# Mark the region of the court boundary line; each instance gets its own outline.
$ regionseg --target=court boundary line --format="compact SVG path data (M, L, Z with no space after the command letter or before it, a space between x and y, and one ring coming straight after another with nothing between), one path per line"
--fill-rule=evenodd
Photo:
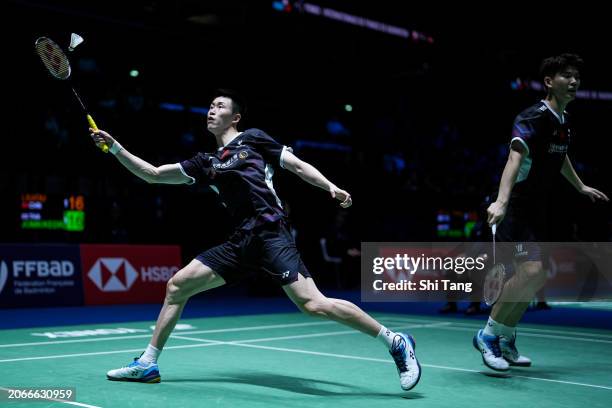
M538 328L526 327L521 326L521 331L525 330L529 330L537 332L551 333L568 334L584 335L588 336L597 337L612 338L612 334L597 333L593 333L582 331L572 331L549 329L542 329ZM409 318L405 319L396 316L395 317L387 316L383 317L379 316L372 316L378 319L384 319L388 321L397 322L406 322L410 323L425 322L432 320L414 319ZM475 323L473 324L465 323L466 319L462 322L458 322L446 320L441 320L456 325L463 325L466 327L472 327L476 329L482 328L482 324ZM611 331L612 330L600 329L601 330ZM484 320L481 321L484 323Z
M287 336L276 338L243 340L227 342L222 343L228 345L273 350L324 356L331 357L369 361L388 363L393 365L393 361L370 357L365 357L331 353L313 351L298 349L293 349L258 345L250 344L259 341L266 341L283 340L300 337L314 337L314 335L308 335L304 336ZM612 386L608 386L584 383L562 380L558 380L507 373L510 379L514 377L535 380L564 384L581 386L608 390L612 390ZM432 368L473 373L482 373L482 370L465 369L467 368L445 366L429 364L421 364L422 367ZM321 333L320 336L328 335L349 334L357 333L355 331L344 331L340 332ZM200 339L194 338L193 341L209 342L209 339Z
M89 356L126 353L131 352L139 353L144 350L140 348L138 349L133 349L95 352L66 354L42 356L29 357L6 359L1 359L0 363L5 363L23 361L43 360L48 359L65 358ZM201 339L172 335L171 338L175 338L193 341L205 342L207 344L193 344L174 346L168 346L164 347L164 350L171 349L177 349L209 346L229 344L227 341L222 341L206 339ZM356 334L361 332L355 330L342 331L342 334ZM303 334L305 335L288 336L293 338L301 338L302 336L313 337L313 334ZM265 338L264 341L273 341L274 338ZM326 334L316 333L317 338ZM286 339L287 336L283 336L277 339ZM249 339L250 341L259 339ZM340 332L332 332L336 334Z
M569 336L564 336L548 334L542 334L526 332L522 330L520 332L521 337L532 337L547 338L565 340L575 340L579 341L601 343L612 344L612 340L607 340L594 338L590 338ZM448 325L436 327L432 327L444 330L465 331L474 332L481 328L480 326L470 327L472 326L458 326L452 323ZM402 323L394 320L393 324L400 324Z
M297 349L292 349L250 344L257 341L273 341L274 338L256 339L251 339L239 341L220 341L208 339L190 338L188 340L199 342L196 344L164 347L165 350L225 345L256 348L307 354L334 357L339 358L381 362L393 364L393 361L379 359L375 358L328 353ZM24 361L44 359L65 358L83 356L113 354L142 351L142 349L134 350L122 350L88 353L82 353L66 355L43 356L13 359L7 360L0 360L0 363L12 361ZM522 378L564 384L575 385L608 390L612 390L612 386L608 386L542 378L529 376L508 374L511 377ZM420 364L424 367L466 372L481 373L481 371L456 367L443 366L428 364ZM355 334L360 332L354 330L342 331L342 334ZM326 335L336 335L340 332L330 332ZM285 340L288 336L283 336L278 340ZM299 338L301 335L290 336L294 338ZM444 326L435 326L430 328L439 328ZM312 334L308 334L303 336L312 337ZM326 334L320 333L321 336Z
M596 336L608 338L612 338L612 334L600 333L592 333L581 331L558 330L550 329L541 329L534 327L521 327L521 331L526 330L531 330L536 332L551 333L570 334L574 334L584 336ZM383 317L379 319L385 319L386 321L397 322L407 322L411 323L418 322L428 322L432 320L409 319L405 319L392 317ZM472 324L461 322L457 322L449 320L441 320L459 326L471 327L475 328L482 328L482 324L476 323ZM612 333L612 330L599 329L599 330L604 330Z
M246 331L251 331L282 328L288 328L312 326L323 325L331 325L337 323L332 321L324 321L322 322L292 323L286 324L251 326L236 327L221 329L214 329L190 331L178 331L177 334L204 334L225 332ZM0 348L20 347L46 345L53 344L63 344L118 340L144 338L148 338L153 335L153 331L146 334L123 336L92 338L65 340L56 340L35 342L23 343L12 343L0 344Z
M393 361L373 358L338 354L332 353L316 352L305 350L274 347L250 344L242 344L238 342L231 342L227 344L238 346L273 350L325 356L348 359L354 359L379 362L393 364ZM607 386L560 380L549 379L529 376L508 374L509 378L521 378L558 383L564 384L575 385L608 390L612 390L612 386ZM421 364L422 367L434 368L457 371L475 373L482 373L482 371L462 368L427 364Z
M287 336L263 338L249 339L245 340L231 341L224 341L223 344L244 343L250 343L268 341L273 341L308 338L331 336L340 335L357 334L361 334L361 332L354 330L343 330L341 331L328 332L320 333L316 333L306 334ZM405 327L410 329L421 328L436 327L445 323L432 323L431 325L427 325L409 326ZM180 336L174 336L177 338L186 340L201 341L208 342L212 340L193 338Z
M170 335L174 338L178 335L205 334L214 333L244 331L251 331L282 328L306 327L326 325L332 325L336 322L324 321L326 322L316 322L296 323L269 325L234 327L219 329L195 330L190 330ZM439 329L444 330L464 331L477 330L480 326L458 322L448 321L438 321L415 319L408 319L384 317L378 319L384 319L384 323L399 324L409 324L414 326L414 328L420 328L417 324ZM139 335L79 339L63 340L56 340L37 342L0 344L0 348L23 347L50 345L107 341L136 339L141 338L149 338L153 332L145 334ZM532 328L521 328L521 336L548 338L566 340L576 340L588 342L603 343L612 343L612 340L597 339L582 337L550 335L545 334L531 333L528 331L533 331L559 333L564 333L561 331ZM566 333L608 338L608 336L604 334L580 332L564 332ZM0 360L0 362L6 362L6 360Z
M608 339L612 339L612 334L597 333L593 333L578 331L568 331L548 329L543 329L519 326L521 334L527 331L546 333L554 333L566 335L569 334L574 334L580 336L598 337ZM455 326L460 327L472 328L476 330L483 327L485 321L483 320L483 324L477 324L479 323L472 324L461 322L457 322L445 320L444 322L449 323ZM407 323L411 324L417 322L430 322L433 320L418 320L395 318L385 318L385 320L396 324L399 323Z
M41 356L9 359L0 360L0 363L23 361L41 360L48 359L65 358L89 356L102 355L126 353L132 352L137 353L141 353L144 348L140 348L136 349L118 350L100 352L80 353L59 355ZM171 349L192 348L218 345L222 345L225 343L211 340L208 340L206 344L192 344L176 346L168 346L164 347L164 350Z

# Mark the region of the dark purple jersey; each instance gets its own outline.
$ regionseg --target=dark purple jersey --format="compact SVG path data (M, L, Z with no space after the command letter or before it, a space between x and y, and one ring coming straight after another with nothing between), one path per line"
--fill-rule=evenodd
M227 208L237 228L244 229L251 229L266 222L273 222L285 217L281 202L274 189L272 179L275 169L283 166L283 153L291 149L280 144L260 129L248 129L240 134L224 147L220 148L214 153L199 153L191 159L182 161L180 165L184 174L192 179L191 185L196 182L204 183L217 193L221 201Z
M544 101L540 101L522 112L515 118L512 134L512 142L518 141L526 148L527 154L521 164L514 189L513 195L527 198L549 193L555 184L554 180L558 178L568 150L571 136L573 132L568 124L567 112L560 116Z

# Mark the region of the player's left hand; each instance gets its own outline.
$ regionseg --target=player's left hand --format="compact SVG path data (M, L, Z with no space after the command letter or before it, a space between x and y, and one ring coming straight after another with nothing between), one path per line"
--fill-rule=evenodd
M352 204L352 200L350 195L347 191L343 190L332 184L330 187L330 193L332 197L340 201L341 201L340 206L343 208L347 208L351 206Z
M609 198L602 192L594 188L587 186L583 186L579 191L581 193L586 195L594 202L598 199L605 201L609 201Z

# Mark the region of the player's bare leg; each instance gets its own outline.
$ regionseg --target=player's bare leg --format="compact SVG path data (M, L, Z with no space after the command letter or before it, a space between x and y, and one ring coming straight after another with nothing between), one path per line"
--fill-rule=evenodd
M209 267L194 259L185 267L179 271L169 280L167 284L165 300L157 320L154 333L151 340L151 344L161 351L180 317L185 305L190 297L198 293L224 285L225 281Z
M188 299L197 293L221 286L225 284L224 280L209 267L194 259L186 266L179 271L168 281L164 303L158 317L153 335L150 343L140 358L136 359L128 366L109 371L106 375L108 379L116 381L129 381L153 383L159 382L161 378L157 364L157 359L166 342L179 319Z
M409 390L416 386L420 378L421 369L414 352L415 343L413 337L402 333L395 333L386 328L354 304L345 300L325 297L318 289L312 278L306 278L298 273L298 280L290 284L283 286L284 291L302 312L312 316L330 319L360 331L373 337L379 338L389 349L390 354L394 358L400 377L400 382L402 389Z
M515 346L516 334L516 327L532 299L545 282L546 276L540 261L527 261L519 264L515 275L506 282L500 298L493 308L485 329L478 332L474 339L474 345L482 353L483 361L490 368L500 371L506 371L511 365L526 366L531 365L531 360L525 356L521 356Z

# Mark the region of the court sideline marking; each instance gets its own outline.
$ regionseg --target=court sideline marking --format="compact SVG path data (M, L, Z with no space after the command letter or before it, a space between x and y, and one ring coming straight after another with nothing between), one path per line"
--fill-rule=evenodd
M199 344L176 346L168 346L163 349L177 349L224 345L256 348L298 353L334 357L338 358L362 360L387 363L392 365L392 361L374 358L311 351L298 349L294 349L248 344L245 342L284 340L289 337L293 338L314 337L313 334L304 334L306 335L285 336L274 338L251 339L247 340L230 342L204 339L182 337L187 340L199 342ZM141 349L133 350L122 350L102 352L86 353L32 357L2 360L0 362L8 362L59 358L96 355L112 354L143 351ZM608 386L542 378L519 375L512 375L512 377L543 381L610 390L612 390L612 386ZM481 373L477 370L427 364L422 364L423 367L474 373ZM338 332L316 333L319 336L345 334L355 334L360 332L354 330ZM439 324L444 322L436 322L431 326L426 328L445 328Z

